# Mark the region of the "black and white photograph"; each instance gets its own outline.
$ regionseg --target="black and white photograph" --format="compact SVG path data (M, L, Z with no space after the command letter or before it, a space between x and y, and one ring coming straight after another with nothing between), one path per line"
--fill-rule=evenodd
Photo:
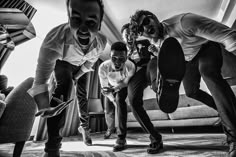
M172 157L236 157L236 0L0 0L0 157Z

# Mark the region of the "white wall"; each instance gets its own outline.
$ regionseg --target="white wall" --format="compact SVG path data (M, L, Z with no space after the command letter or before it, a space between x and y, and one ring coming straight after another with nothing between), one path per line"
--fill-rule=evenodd
M67 21L67 15L65 9L63 12L63 8L57 7L53 7L52 5L48 5L42 1L31 1L35 3L29 3L32 5L38 10L32 20L32 22L35 28L36 32L36 37L27 42L24 43L16 47L15 49L9 57L2 70L1 73L6 75L9 79L8 85L11 86L16 86L19 84L28 77L30 76L34 77L36 67L37 63L37 59L39 51L40 46L46 34L54 27L58 25ZM37 116L31 132L31 136L35 135L38 127L39 119Z
M61 9L50 7L45 3L36 3L39 1L35 1L33 6L36 6L37 11L35 15L32 20L32 22L35 28L36 32L36 37L22 44L17 46L13 52L11 54L5 64L1 72L1 73L6 75L9 79L8 85L11 86L15 86L17 85L25 79L30 76L34 77L37 60L38 55L40 46L45 36L48 32L51 29L59 24L60 24L67 21L67 17L66 12Z

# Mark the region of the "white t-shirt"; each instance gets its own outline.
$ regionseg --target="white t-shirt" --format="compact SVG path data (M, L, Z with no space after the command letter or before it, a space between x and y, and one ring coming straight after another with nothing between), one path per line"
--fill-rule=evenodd
M166 30L168 38L169 37L174 37L178 40L182 47L185 56L185 60L189 61L193 59L199 51L203 44L209 41L213 41L221 43L224 45L226 50L231 52L236 50L236 31L230 28L223 24L203 16L198 15L190 13L183 13L185 14L180 14L172 17L163 21L162 22L165 30Z
M134 63L129 60L126 61L124 66L122 70L121 71L117 71L113 70L115 69L111 61L112 60L108 60L101 63L101 65L99 67L99 72L98 72L101 85L102 88L107 87L113 87L117 86L119 82L123 80L127 77L130 76L130 77L134 74L135 70L135 66Z

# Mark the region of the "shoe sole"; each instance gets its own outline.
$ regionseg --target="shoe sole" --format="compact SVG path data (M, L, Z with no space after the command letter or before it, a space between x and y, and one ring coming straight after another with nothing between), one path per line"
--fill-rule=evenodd
M127 149L127 145L125 146L124 147L119 149L114 149L113 147L113 152L117 152L122 151L126 149Z
M169 38L164 41L164 42L158 57L158 64L159 70L161 77L161 90L157 96L158 103L161 110L166 113L170 113L174 112L177 108L178 107L179 95L179 89L180 85L185 73L185 60L182 48L178 41L174 38ZM175 47L175 48L173 52L173 47Z

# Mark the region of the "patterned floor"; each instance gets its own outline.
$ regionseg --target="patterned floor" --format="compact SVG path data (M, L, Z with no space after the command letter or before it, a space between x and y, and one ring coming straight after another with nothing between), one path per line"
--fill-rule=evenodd
M114 153L112 151L113 144L115 143L116 137L115 135L112 135L111 139L103 140L103 134L99 133L95 134L92 134L93 146L85 146L82 141L80 136L70 137L64 138L62 147L61 152L61 157L137 157L151 157L155 156L164 157L226 157L228 148L223 143L225 139L225 135L221 133L163 133L164 148L159 154L151 155L147 154L146 150L149 144L149 135L142 132L129 132L127 135L128 148L122 152ZM42 155L44 147L44 141L38 142L28 141L25 146L21 157L39 157ZM2 144L0 147L0 151L3 155L0 154L0 157L9 157L5 154L11 154L14 144Z

